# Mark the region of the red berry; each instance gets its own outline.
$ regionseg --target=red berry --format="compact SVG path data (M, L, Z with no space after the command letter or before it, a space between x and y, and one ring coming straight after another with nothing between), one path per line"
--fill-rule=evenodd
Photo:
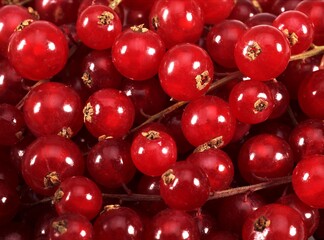
M274 27L266 25L262 25L253 27L245 32L241 38L237 42L234 53L237 66L242 73L254 80L260 80L262 81L277 77L284 71L288 64L291 52L289 44L284 34Z
M93 238L93 229L91 224L87 218L81 215L75 214L64 214L62 215L54 218L51 222L49 228L49 239L54 240L92 240Z
M284 205L278 204L269 204L259 208L255 211L246 219L243 227L242 236L242 240L246 240L265 239L263 240L278 239L304 240L306 238L306 234L303 220L297 211L290 207Z
M68 213L79 214L85 216L88 220L92 220L99 212L102 206L102 195L100 190L94 182L87 178L83 176L75 176L66 179L61 183L57 191L55 192L53 201L57 212L60 215Z
M251 138L243 144L240 150L238 158L238 165L241 175L247 182L252 184L268 180L274 178L288 176L292 172L294 165L294 161L291 148L288 143L284 140L276 136L268 134L261 134Z
M160 63L163 56L165 52L165 48L164 44L159 35L152 31L146 28L142 25L138 25L125 30L120 34L114 43L112 47L112 59L115 66L120 73L126 77L133 80L146 80L151 78L157 74Z
M273 96L269 87L265 83L257 81L249 80L247 81L242 81L236 84L233 88L230 93L229 100L229 105L234 115L239 121L250 124L254 124L262 122L268 119L272 113L274 105Z
M128 133L133 124L135 115L135 111L134 106L130 99L126 95L120 91L113 89L107 88L98 91L91 95L86 104L83 110L84 115L84 119L85 125L91 134L96 137L114 137L118 138L122 137Z
M40 80L49 79L63 69L68 57L68 43L62 31L58 27L51 23L46 21L34 21L29 19L22 22L22 24L18 26L18 29L11 37L8 48L8 59L17 72L23 77L32 80Z
M122 186L130 181L134 177L136 170L131 158L130 151L130 145L127 141L123 140L115 139L106 139L96 144L90 151L87 158L87 169L95 182L107 188L117 188Z
M114 10L107 6L101 5L92 5L83 10L82 12L78 17L76 24L76 28L77 34L81 41L88 47L93 49L100 50L111 48L117 36L121 33L122 29L122 25L119 17Z
M235 5L235 0L197 0L201 7L203 12L205 25L206 24L215 24L220 22L226 19L230 14Z
M122 207L118 205L107 205L104 210L99 216L94 223L94 239L96 240L117 239L123 239L142 240L143 227L142 222L138 214L131 209L126 207Z
M205 94L213 80L214 70L212 61L206 51L195 45L186 43L184 44L179 44L167 51L162 60L160 65L159 72L158 72L161 85L164 90L168 95L177 100L184 101L192 100Z
M209 195L210 189L209 181L206 175L201 168L196 166L189 162L185 161L177 162L161 176L160 187L160 193L162 198L169 207L180 210L194 210L200 208L207 200Z
M36 139L26 150L22 164L22 174L27 184L37 193L49 196L53 194L63 180L69 177L77 175L82 175L84 171L84 161L81 153L76 144L71 141L62 137L53 135L55 136L47 136Z
M212 146L220 147L224 146L230 142L233 136L235 131L236 121L227 103L221 99L215 96L204 96L190 102L185 109L181 121L181 126L184 134L186 138L192 145L197 146L204 144L209 142Z
M306 156L298 163L293 172L292 181L293 187L295 192L299 199L309 206L316 208L324 208L324 177L323 173L324 169L324 155L309 155L311 156Z
M43 136L56 134L68 138L74 136L81 128L83 124L82 119L82 103L78 93L71 88L61 83L51 82L47 82L32 89L25 101L23 110L26 123L30 131L36 136Z
M167 170L176 162L177 158L177 149L176 144L172 137L168 134L164 132L160 131L155 131L151 130L146 132L142 132L136 135L132 142L131 153L132 159L137 169L143 173L150 176L160 176Z
M171 1L165 0L157 0L152 7L150 13L149 18L150 24L150 28L158 33L164 42L167 48L170 48L175 45L181 43L194 43L198 41L203 30L204 22L203 14L201 9L198 3L194 0L175 0Z

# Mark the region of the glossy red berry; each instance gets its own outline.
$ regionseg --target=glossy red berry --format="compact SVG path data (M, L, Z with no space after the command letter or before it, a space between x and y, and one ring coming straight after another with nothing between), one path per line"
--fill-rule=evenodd
M235 68L236 66L234 55L234 50L236 43L238 40L248 28L245 24L240 21L236 20L225 20L213 26L210 30L207 36L206 40L206 44L207 50L213 60L220 65L229 68Z
M80 1L71 1L57 0L51 1L41 0L37 0L33 3L35 4L35 9L39 15L40 19L52 22L53 23L58 26L65 24L74 23L76 22L77 18L78 9L80 4Z
M146 28L142 25L138 25L125 30L120 34L114 43L112 49L112 59L115 66L120 73L126 77L133 80L146 80L151 78L157 74L160 63L163 56L165 52L165 46L159 35L153 31Z
M320 217L319 210L311 207L302 202L295 194L287 194L289 195L282 196L277 202L291 207L297 211L302 217L303 220L305 224L305 228L307 233L307 236L310 237L313 235L319 224Z
M14 187L13 187L9 185L5 182L6 181L0 180L0 225L10 222L15 215L17 214L20 203L19 196Z
M196 166L201 168L207 176L209 180L210 186L212 191L218 191L227 189L230 185L233 179L234 175L234 167L232 162L228 155L223 151L219 149L215 149L211 148L211 149L204 150L200 152L195 152L190 154L186 160L190 162Z
M201 168L198 167L189 162L185 161L177 162L161 176L160 187L160 194L165 203L171 208L182 210L194 210L200 208L207 201L209 194L210 190L210 186L208 178Z
M264 12L260 13L258 13L251 17L249 19L245 21L245 24L250 28L259 25L268 25L272 26L273 21L276 19L276 15L270 13Z
M203 12L205 25L206 24L215 24L220 22L226 19L230 14L235 5L235 0L220 0L222 1L216 0L197 0L201 7Z
M84 10L78 17L76 24L76 28L77 34L80 39L84 44L90 48L100 50L111 48L117 36L121 33L122 29L122 25L119 17L114 10L107 6L101 5L91 5Z
M168 95L177 100L184 101L192 100L205 94L213 80L214 70L212 61L206 51L193 44L186 43L182 44L179 44L167 51L162 60L159 70L159 77L161 85L164 90Z
M131 209L126 207L122 207L118 205L107 205L104 210L99 216L94 223L94 239L98 240L115 239L123 239L142 240L143 234L143 225L141 220L139 216L135 211Z
M236 122L235 118L232 114L228 104L223 100L215 96L204 96L190 102L185 109L182 116L181 123L181 127L186 138L191 144L197 147L203 144L208 143L213 146L220 147L224 146L229 143L233 136L235 131Z
M324 108L323 104L324 96L324 70L321 70L314 72L301 82L299 89L298 96L298 102L302 110L307 116L311 118L324 119Z
M14 32L17 26L22 22L27 19L33 18L33 17L28 11L28 9L18 5L14 5L10 4L12 5L6 5L1 7L0 10L0 26L1 24L0 33L0 55L5 56L7 56L8 46L10 38L10 37Z
M298 161L306 156L317 154L324 154L324 122L321 120L313 119L309 119L299 123L295 128L294 128L290 134L289 138L289 142L292 149L294 153L295 160Z
M309 155L311 156L306 156L298 163L293 172L292 179L293 188L295 192L299 199L309 206L316 208L323 208L324 206L323 195L324 197L324 190L323 186L324 178L322 173L324 170L324 155Z
M69 140L62 137L53 135L54 136L49 136L41 137L32 142L25 152L22 164L22 174L25 181L36 193L51 196L55 191L63 180L69 177L77 175L82 175L84 171L84 161L81 153L76 144Z
M288 64L291 53L289 44L284 34L274 27L266 25L262 25L253 27L245 32L241 38L237 42L234 53L236 64L241 72L254 80L260 80L262 81L277 77L284 71Z
M131 149L131 153L132 159L137 169L143 173L150 176L160 176L167 170L176 162L177 158L177 147L175 142L171 136L167 132L149 130L151 131L143 132L136 135L132 142Z
M82 117L82 102L77 92L71 88L61 83L51 82L47 82L36 87L31 90L25 101L23 109L25 121L29 129L35 136L58 135L69 138L75 135L81 128L83 124Z
M234 7L231 12L230 17L229 15L228 19L233 19L238 20L244 22L247 20L260 12L260 9L256 8L258 7L254 5L252 1L248 0L236 0L236 3Z
M69 239L78 240L92 240L93 238L93 229L92 225L87 218L81 215L75 214L64 214L54 218L51 222L49 228L49 239L54 240L71 240Z
M281 14L274 20L273 25L275 27L282 31L287 38L290 44L291 50L291 54L298 54L302 52L307 50L313 42L314 34L314 28L312 22L307 15L299 11L291 10L292 11L287 11Z
M221 229L234 233L241 235L242 229L244 222L247 218L252 213L259 208L266 204L266 200L256 193L243 193L245 194L240 194L221 199L217 201L213 200L207 205L213 207L212 212L216 217L217 226Z
M93 180L97 183L107 188L117 188L122 186L130 181L135 176L136 169L131 158L130 151L130 144L126 140L110 139L106 139L96 144L90 151L87 157L86 163L87 165L87 169Z
M12 146L13 145L19 142L23 138L23 134L25 129L25 123L24 118L21 112L15 106L3 103L4 104L0 104L0 145Z
M241 175L247 182L251 184L269 180L273 178L288 176L292 172L294 165L294 161L291 148L288 143L284 140L276 136L269 134L261 134L251 138L243 144L240 150L238 158L238 165Z
M265 83L258 81L248 80L246 81L242 81L236 84L233 88L230 93L229 100L229 105L234 115L239 121L250 124L254 124L262 122L268 119L272 113L274 105L273 96L269 87Z
M167 48L170 48L175 45L181 43L194 43L198 41L203 30L204 22L203 13L201 9L199 4L194 0L176 0L172 1L164 0L157 0L154 4L151 9L149 17L150 24L150 28L158 33L164 42Z
M176 210L170 209L166 209L157 214L152 220L147 229L148 235L148 239L153 240L166 239L189 240L199 240L199 231L195 221L190 215L183 211Z
M128 133L133 124L135 115L135 111L134 106L131 100L123 93L115 89L107 88L98 91L91 95L86 104L83 110L85 126L92 135L96 137L114 137L118 138L122 137Z
M323 35L324 29L324 22L323 18L324 10L324 1L321 0L317 1L308 0L300 2L297 6L295 10L300 11L304 13L310 18L314 25L314 44L319 45L323 45L324 43L324 39Z
M67 41L62 31L58 27L51 23L46 21L35 21L28 19L18 26L18 29L11 37L8 48L8 59L17 72L23 77L32 80L40 80L49 79L63 69L68 57L68 46Z
M82 74L81 78L84 84L92 93L99 90L106 88L112 88L119 89L121 85L122 81L122 76L117 70L113 64L110 50L93 50L85 56L83 60L82 59L81 74Z
M83 176L75 176L66 179L62 182L56 192L55 192L53 201L57 212L60 215L68 213L79 214L85 216L89 220L93 219L99 212L102 206L102 194L100 190L94 182L87 178Z
M274 102L274 106L271 114L269 117L270 119L277 118L283 115L286 111L289 105L290 101L290 96L288 91L286 87L282 82L273 80L274 81L269 81L265 82L268 87L269 87L272 94L272 98Z
M139 124L144 122L148 117L153 115L161 111L170 105L170 98L163 90L158 79L155 77L144 81L136 81L125 79L122 84L121 89L132 101L134 105L136 113L135 114L135 123Z
M297 211L290 207L280 204L268 204L258 209L251 214L246 220L243 227L242 234L242 240L249 240L262 239L266 240L275 239L281 239L302 240L306 239L306 234L303 220Z

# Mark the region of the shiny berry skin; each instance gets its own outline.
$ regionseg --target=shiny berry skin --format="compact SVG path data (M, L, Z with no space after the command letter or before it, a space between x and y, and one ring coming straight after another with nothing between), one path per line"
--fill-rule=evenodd
M127 183L135 176L136 169L131 158L130 151L130 144L126 140L112 139L108 139L101 141L91 148L86 161L87 169L90 175L95 182L107 188L117 188L122 186Z
M194 0L175 0L171 1L165 0L157 0L152 7L149 16L150 28L158 33L164 42L167 48L170 48L175 45L181 43L194 43L198 41L203 30L204 23L203 14L199 4Z
M104 88L112 88L119 89L121 85L122 81L122 76L117 70L113 64L110 50L94 50L87 54L82 61L81 71L82 73L81 79L82 79L84 84L92 93L96 91L100 90Z
M15 106L3 103L4 104L0 104L0 145L12 146L19 142L21 140L22 140L25 127L25 123L24 118L21 112Z
M273 97L270 89L265 83L258 81L249 80L245 81L242 81L236 84L233 88L230 93L229 100L229 105L234 115L239 121L250 124L254 124L262 122L268 119L271 114L273 110L274 104Z
M93 238L93 228L91 224L87 218L81 215L75 214L64 214L54 218L51 222L49 228L49 239L54 240L92 240Z
M294 191L300 200L309 206L316 208L324 208L324 202L323 198L324 194L324 189L323 185L324 181L323 173L324 169L324 155L309 155L311 156L306 156L298 163L293 172L292 178L292 182Z
M279 15L284 12L291 10L295 10L296 6L301 2L304 0L274 0L272 4L271 9L269 9L269 13L270 12L278 16Z
M18 25L24 20L32 18L32 16L28 11L27 9L21 6L17 5L7 5L0 8L0 26L1 24L0 33L0 55L5 56L7 56L7 50L10 38L10 37L15 30Z
M297 5L295 9L296 10L304 13L310 18L314 25L314 44L319 45L323 45L324 43L324 34L323 36L324 28L324 22L323 18L324 10L324 1L320 0L318 1L308 0L304 0Z
M38 138L30 144L26 150L22 163L22 174L25 181L36 193L49 196L53 194L62 180L75 175L82 175L84 171L84 161L81 153L76 144L69 140L62 137L53 135L54 136L47 136Z
M73 23L77 20L77 16L78 10L80 3L80 1L73 1L55 0L51 1L43 0L37 0L33 3L35 4L35 9L39 15L40 19L52 22L53 23L58 26L65 24Z
M269 117L270 119L277 118L283 115L286 111L289 105L290 101L290 96L288 90L284 84L282 82L273 80L274 81L269 81L265 82L268 87L269 87L273 97L274 105L272 112Z
M116 239L142 240L143 229L143 225L141 220L139 216L135 211L131 209L126 207L122 207L118 205L106 205L104 210L94 222L94 239L99 240Z
M212 212L216 215L217 226L221 229L237 234L241 234L243 225L246 218L256 210L266 204L266 200L256 193L243 193L245 194L240 194L221 199L214 203L213 200L209 203L216 209Z
M283 204L291 207L297 211L301 215L304 222L305 223L305 227L307 234L308 237L311 237L314 233L318 226L320 218L319 210L306 205L306 204L301 201L295 194L290 194L283 196L278 199L277 203Z
M21 76L28 79L37 81L51 78L56 74L63 69L68 57L68 43L62 31L52 23L45 21L40 21L25 20L28 22L23 22L21 29L15 32L11 37L8 48L8 59L12 65Z
M259 13L258 13L251 17L244 23L250 28L254 26L261 25L272 25L273 21L276 19L276 15L270 13L265 12Z
M9 185L5 182L6 181L0 180L0 200L1 198L0 205L0 225L1 225L8 222L15 216L18 211L18 210L20 203L19 196L14 187L13 187Z
M168 133L160 131L151 131L142 132L136 135L132 142L131 149L131 153L132 159L137 169L141 172L149 176L160 176L167 170L176 162L177 158L177 147L175 142L171 136Z
M212 148L199 152L195 152L189 155L186 160L190 162L196 166L201 168L207 176L209 180L210 186L212 191L218 191L228 189L233 179L234 175L234 167L232 162L228 155L224 151L217 149Z
M280 204L268 204L258 209L251 214L246 220L243 227L242 236L242 240L250 240L261 239L266 240L283 239L298 240L302 240L306 239L306 234L303 220L297 211L290 207Z
M313 42L314 34L314 27L312 22L307 15L299 11L292 10L283 13L278 16L273 22L273 26L277 28L284 33L288 40L290 44L291 48L291 54L298 54L302 52L307 50Z
M274 178L288 176L292 172L294 165L294 161L291 148L288 143L284 140L274 135L268 134L260 134L256 136L251 138L243 144L240 150L238 158L238 165L241 175L248 183L252 184L262 182Z
M171 208L188 211L197 209L203 206L203 205L207 200L209 195L210 189L209 181L207 176L202 169L196 166L189 162L185 161L177 162L161 176L160 185L160 194L165 203Z
M220 240L218 239L227 240L239 240L239 239L238 235L235 234L227 231L223 231L220 230L212 232L208 238L208 240Z
M249 28L237 42L234 52L235 60L238 67L241 72L252 79L255 80L265 81L278 76L284 71L288 64L291 53L289 44L284 34L274 27L266 25L261 25Z
M243 22L247 21L247 20L260 12L260 10L254 5L252 1L248 0L236 0L236 3L234 7L231 12L230 17L229 15L228 19L233 19L238 20Z
M129 131L133 124L135 116L135 111L134 106L132 102L125 94L120 91L113 89L107 88L98 91L91 95L87 101L85 106L83 110L85 126L92 135L96 137L100 137L104 136L109 137L117 137L115 138L123 137Z
M245 24L237 20L225 20L213 26L210 30L207 36L206 43L207 50L213 60L217 63L227 68L235 68L236 66L234 55L234 51L235 45L238 40L248 28Z
M302 110L307 116L311 118L324 119L324 108L323 104L324 96L324 70L319 70L314 72L309 76L301 82L298 93L298 102Z
M235 5L235 0L220 0L222 1L216 0L197 0L201 7L203 12L205 25L206 24L215 24L220 22L226 19L230 14Z
M76 28L77 34L80 40L87 46L92 49L101 50L111 48L117 36L121 33L122 29L122 25L120 19L117 14L114 10L107 6L101 5L91 5L84 10L78 17L76 24Z
M60 215L64 214L69 213L79 214L85 216L88 220L92 220L99 212L102 206L102 195L100 190L94 182L87 178L83 176L76 176L65 179L61 184L56 192L55 192L53 201L57 212Z
M309 119L299 123L291 132L289 138L289 143L294 153L295 160L298 161L306 156L317 154L321 154L324 155L324 121L317 119Z
M135 114L135 123L139 124L144 122L148 117L157 113L168 107L170 103L170 98L163 90L158 79L156 77L143 81L136 81L124 79L122 84L121 89L132 101L134 105L136 113Z
M187 212L171 209L166 209L157 214L152 220L151 223L147 229L149 237L146 239L155 240L169 239L186 240L199 240L199 231L195 221L193 217L186 213Z
M153 31L146 28L142 25L138 25L125 30L118 36L112 47L112 59L115 66L120 73L126 77L133 80L146 80L151 78L157 74L160 63L163 56L165 52L165 46L159 35Z
M29 130L36 136L43 136L56 134L68 138L74 136L81 128L83 124L82 103L80 98L77 92L71 88L61 83L51 82L47 82L36 87L31 90L25 101L23 109L24 117Z
M182 116L181 122L181 126L184 135L189 142L193 145L197 147L208 142L217 147L221 147L224 146L230 142L234 134L235 130L236 122L235 118L232 114L228 104L223 100L215 96L204 96L190 102L185 109Z
M212 61L206 51L194 44L184 43L175 46L166 52L166 53L162 59L158 73L161 85L165 92L171 97L177 100L184 101L192 100L205 94L213 80L214 70Z

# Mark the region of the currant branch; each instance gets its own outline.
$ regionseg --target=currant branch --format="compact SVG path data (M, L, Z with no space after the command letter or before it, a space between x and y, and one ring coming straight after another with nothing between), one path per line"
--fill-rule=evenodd
M260 190L269 188L281 185L288 184L291 182L291 176L286 176L288 177L276 178L269 181L247 186L232 188L225 190L213 192L209 198L208 201L227 197L245 193L258 191ZM113 199L121 201L158 201L162 200L161 196L159 195L135 194L136 193L124 194L115 194L103 193L102 195L104 200L113 200ZM52 201L52 198L48 197L34 203L23 204L23 206L28 207L34 206L45 203L48 203Z

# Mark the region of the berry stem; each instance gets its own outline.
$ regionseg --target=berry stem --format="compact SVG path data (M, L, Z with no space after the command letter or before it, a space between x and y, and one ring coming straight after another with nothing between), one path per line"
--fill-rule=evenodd
M290 61L300 60L317 55L322 53L323 51L324 53L324 46L318 46L314 45L312 49L308 51L295 55L291 56Z

